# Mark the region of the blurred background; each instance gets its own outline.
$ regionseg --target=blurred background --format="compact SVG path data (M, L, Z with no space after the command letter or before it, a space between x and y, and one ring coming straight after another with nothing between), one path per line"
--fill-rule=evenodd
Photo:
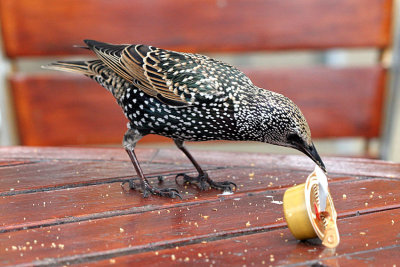
M258 86L282 93L295 101L306 116L318 149L322 155L369 157L400 161L400 66L399 21L400 5L398 0L348 0L328 1L306 0L291 1L271 0L207 0L203 1L187 0L131 0L78 0L0 0L1 29L0 50L0 145L65 146L120 146L127 122L113 98L107 91L85 77L64 73L43 71L40 66L56 60L82 59L91 58L90 52L72 46L81 45L84 38L113 43L142 43L180 51L202 53L229 63L244 71ZM243 142L202 142L188 144L193 149L244 151L267 153L296 153L296 151L264 144ZM174 147L172 141L162 137L148 136L138 143L138 147Z

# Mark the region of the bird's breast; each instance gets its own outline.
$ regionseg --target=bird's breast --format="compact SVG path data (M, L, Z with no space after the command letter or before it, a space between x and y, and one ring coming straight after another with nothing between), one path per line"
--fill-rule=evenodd
M144 134L150 133L183 140L194 141L217 140L238 140L234 111L228 106L224 102L206 98L202 101L197 101L190 106L180 107L173 107L163 103L157 99L146 94L139 89L132 87L127 89L122 104L125 115L129 120L132 127Z

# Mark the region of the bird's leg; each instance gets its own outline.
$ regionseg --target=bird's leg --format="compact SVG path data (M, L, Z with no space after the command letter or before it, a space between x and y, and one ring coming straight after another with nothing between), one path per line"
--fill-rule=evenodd
M237 188L236 184L232 182L227 181L221 182L215 182L211 179L209 178L208 174L204 171L186 148L183 141L174 139L174 141L177 146L188 158L194 166L198 172L198 176L197 177L193 177L189 176L184 173L181 173L177 174L175 180L180 177L182 176L183 178L183 182L186 183L192 184L193 183L197 183L199 188L202 190L206 190L207 188L206 183L208 183L212 189L213 188L219 189L225 191L225 190L232 191L233 188Z
M168 188L162 189L156 188L150 185L143 172L138 161L134 151L135 146L142 136L142 135L133 129L128 129L124 136L123 145L130 158L133 165L139 177L140 181L141 188L143 192L143 197L148 197L148 192L155 195L164 196L172 198L178 197L182 199L182 198L179 194L178 190L172 188ZM129 185L131 189L135 189L135 186L133 180L129 180Z

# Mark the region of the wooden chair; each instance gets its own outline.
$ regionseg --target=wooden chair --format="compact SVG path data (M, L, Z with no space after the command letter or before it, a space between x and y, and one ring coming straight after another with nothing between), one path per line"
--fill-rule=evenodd
M155 0L139 1L117 0L52 0L0 0L2 30L5 52L11 61L27 57L65 57L73 55L85 55L86 51L72 47L85 39L92 39L115 43L142 43L186 52L225 52L278 51L300 49L324 50L335 48L373 48L383 51L391 44L390 28L393 0L345 0L329 1L307 0L288 1L266 0L209 0L205 1ZM87 78L60 73L42 74L23 74L16 69L9 77L9 88L12 92L21 145L46 145L120 143L125 129L126 120L111 95ZM341 137L357 137L372 138L381 136L382 113L386 79L386 71L379 59L374 66L335 68L314 66L294 69L272 69L253 68L244 70L258 86L280 92L294 100L308 119L314 138ZM149 141L155 141L159 137L150 137Z

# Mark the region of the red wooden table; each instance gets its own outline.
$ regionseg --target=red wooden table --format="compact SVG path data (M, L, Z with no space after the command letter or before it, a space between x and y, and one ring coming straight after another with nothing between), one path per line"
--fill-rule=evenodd
M100 265L119 264L142 266L194 265L214 266L235 265L239 266L276 265L310 265L317 263L331 266L360 264L393 266L400 263L400 164L374 160L324 157L330 180L330 188L338 214L338 225L342 243L335 249L326 249L316 240L301 242L294 239L287 227L280 202L286 188L302 183L313 169L313 162L302 156L192 151L195 157L216 181L230 180L238 184L238 190L232 195L222 195L216 190L200 192L195 188L175 184L174 175L183 171L194 172L193 168L184 156L177 150L138 149L137 153L145 172L153 183L157 184L159 174L166 177L160 187L177 187L184 200L160 198L154 195L144 200L140 193L120 187L122 182L136 175L124 149L2 147L0 153L0 265L41 265L92 264Z

